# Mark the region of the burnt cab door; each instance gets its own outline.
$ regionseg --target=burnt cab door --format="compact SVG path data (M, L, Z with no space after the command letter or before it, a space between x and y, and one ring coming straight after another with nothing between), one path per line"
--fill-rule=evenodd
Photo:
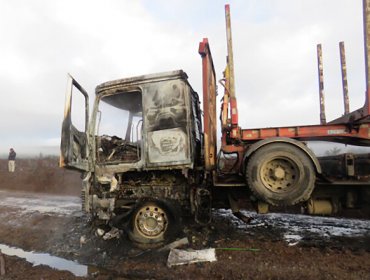
M73 77L69 75L67 88L64 114L64 118L62 126L61 139L61 145L60 166L81 171L90 171L89 158L89 139L88 134L89 112L89 98L87 93ZM79 129L75 127L79 127Z

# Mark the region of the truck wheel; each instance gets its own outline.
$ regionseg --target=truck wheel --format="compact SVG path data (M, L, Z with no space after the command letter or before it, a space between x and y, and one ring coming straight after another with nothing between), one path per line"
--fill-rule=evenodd
M262 147L253 154L247 164L246 176L248 184L253 193L260 199L265 201L270 204L275 206L294 205L309 198L313 190L316 177L315 171L311 160L307 154L297 147L286 143L274 143Z
M144 201L146 202L139 203L133 213L128 234L131 240L138 244L148 244L159 245L171 238L175 235L178 229L178 219L175 219L175 211L170 211L171 207L162 201Z

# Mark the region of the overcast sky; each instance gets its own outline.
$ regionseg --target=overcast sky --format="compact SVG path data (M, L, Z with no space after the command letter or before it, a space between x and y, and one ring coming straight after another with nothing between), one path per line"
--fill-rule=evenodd
M96 85L109 80L151 73L181 69L186 72L194 89L201 95L201 59L197 52L199 43L205 36L209 39L218 78L222 78L222 72L225 66L226 46L224 8L225 1L215 0L202 1L184 0L175 1L165 0L154 1L112 0L101 1L89 0L0 0L0 90L2 99L0 103L0 154L7 153L10 147L14 147L19 155L31 151L38 155L41 146L59 147L67 77L70 72L92 96ZM362 0L241 0L230 1L236 78L236 93L238 100L240 126L245 128L319 123L319 107L316 50L317 43L323 43L323 51L327 116L328 121L343 114L343 106L338 42L345 41L351 111L360 107L364 104L365 79L364 74L362 15Z

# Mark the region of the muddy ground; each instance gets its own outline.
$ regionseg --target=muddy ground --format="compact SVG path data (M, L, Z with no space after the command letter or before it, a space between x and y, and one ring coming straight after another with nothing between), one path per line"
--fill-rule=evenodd
M167 267L168 250L160 252L156 249L139 249L132 246L122 231L120 236L106 241L98 237L87 216L81 213L78 195L80 184L78 174L62 171L56 168L55 158L44 160L39 165L49 166L47 173L43 168L33 169L26 165L22 167L19 163L15 174L7 174L4 161L0 162L0 244L35 252L46 253L83 264L82 272L73 272L72 265L65 270L57 270L45 265L34 266L22 258L5 255L5 274L0 279L193 279L370 279L370 221L361 219L343 219L284 214L257 215L251 212L244 212L254 218L250 224L246 225L232 215L229 210L214 210L214 217L212 225L208 227L200 227L186 222L180 237L187 237L190 244L183 247L197 249L216 248L217 261L209 263L197 263L171 267ZM38 165L31 161L30 165Z

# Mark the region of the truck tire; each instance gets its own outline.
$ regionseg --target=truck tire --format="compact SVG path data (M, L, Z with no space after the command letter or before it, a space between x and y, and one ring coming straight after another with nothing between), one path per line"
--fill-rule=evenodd
M152 245L149 247L158 246L164 243L175 237L179 229L179 218L174 208L169 205L171 204L158 200L140 201L136 206L130 221L128 235L131 241L132 241L137 245Z
M310 158L304 151L293 145L286 143L273 143L262 147L253 153L247 164L246 172L247 182L252 192L260 199L272 205L279 206L287 206L296 204L302 201L308 200L314 188L316 176L315 170L312 162Z

